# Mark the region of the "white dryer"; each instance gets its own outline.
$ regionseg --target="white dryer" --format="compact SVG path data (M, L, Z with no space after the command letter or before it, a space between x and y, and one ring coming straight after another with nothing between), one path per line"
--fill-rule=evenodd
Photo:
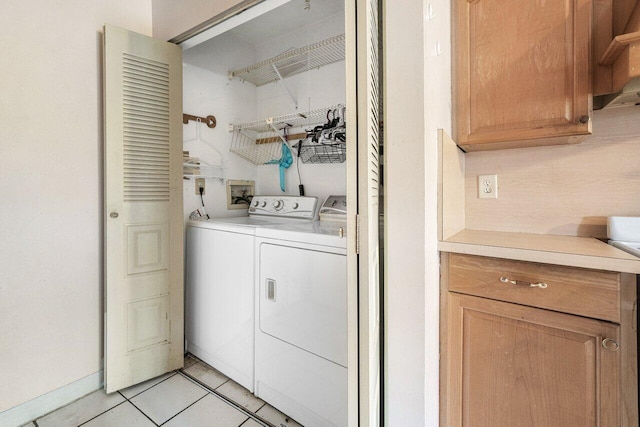
M256 307L255 394L303 424L310 426L347 426L347 281L345 223L315 221L310 223L287 223L256 229Z

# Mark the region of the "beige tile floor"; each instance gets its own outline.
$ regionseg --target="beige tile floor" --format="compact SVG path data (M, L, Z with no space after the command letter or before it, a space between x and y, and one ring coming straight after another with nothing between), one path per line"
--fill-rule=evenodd
M185 359L185 368L179 371L172 372L121 391L108 395L102 390L96 391L70 404L27 424L26 427L75 427L79 426L98 427L126 426L131 427L163 426L172 427L257 427L264 426L287 427L302 427L298 423L256 397L241 386L189 354Z

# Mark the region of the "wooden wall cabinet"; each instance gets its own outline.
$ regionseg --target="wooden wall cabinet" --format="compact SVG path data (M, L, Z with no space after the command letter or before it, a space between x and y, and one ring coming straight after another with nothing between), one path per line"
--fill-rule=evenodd
M452 0L453 29L453 82L454 140L466 151L562 144L579 142L591 132L592 97L591 92L591 24L593 5L592 0L547 1L543 0Z
M635 275L538 264L457 254L442 254L441 365L441 426L457 427L524 426L638 426L637 397L637 347L634 314L636 288ZM518 285L501 281L501 277L517 281ZM530 283L547 285L530 287Z

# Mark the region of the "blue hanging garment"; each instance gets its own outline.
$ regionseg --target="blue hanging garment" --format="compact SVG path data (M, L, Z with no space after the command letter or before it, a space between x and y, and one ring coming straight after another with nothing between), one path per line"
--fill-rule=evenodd
M281 191L285 192L285 169L289 168L293 162L293 158L290 149L287 144L283 143L282 146L282 156L279 163L280 185Z

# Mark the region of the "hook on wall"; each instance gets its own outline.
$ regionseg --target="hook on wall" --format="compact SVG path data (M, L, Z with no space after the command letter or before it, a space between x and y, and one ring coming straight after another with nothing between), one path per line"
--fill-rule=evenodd
M435 54L436 56L440 56L442 53L442 49L441 45L439 41L436 41L435 46Z
M428 5L428 11L427 16L429 21L433 21L435 17L437 14L438 13L434 11L433 6L430 2Z
M190 120L192 121L201 122L205 124L210 128L215 128L217 123L216 120L215 116L211 115L205 117L201 117L188 114L183 114L183 124L187 124Z

